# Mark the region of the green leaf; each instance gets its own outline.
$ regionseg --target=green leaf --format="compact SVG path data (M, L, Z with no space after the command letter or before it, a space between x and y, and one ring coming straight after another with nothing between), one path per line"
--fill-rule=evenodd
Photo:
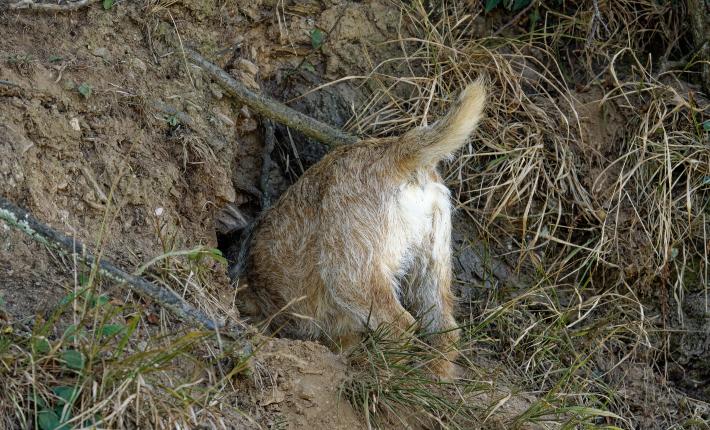
M74 401L77 393L75 387L59 386L52 389L53 393L60 399L58 402L59 405L70 404Z
M310 31L311 42L314 49L318 49L323 45L325 34L323 31L317 28L315 28Z
M37 422L40 429L45 430L55 430L60 427L60 423L59 418L55 412L48 409L44 409L39 411L37 417Z
M106 304L110 301L110 298L106 295L102 295L98 296L93 294L88 294L87 300L89 305L89 307L93 308L96 307L100 307Z
M63 337L69 341L72 342L76 340L76 335L79 331L77 325L73 324L71 324L65 329Z
M42 338L35 338L32 343L34 352L41 354L46 354L50 351L51 347L50 343L49 342L46 338L40 337Z
M125 326L120 324L108 324L101 327L101 332L102 336L108 337L112 337L122 332L125 328Z
M76 300L77 294L74 292L72 292L63 297L59 304L61 308L70 304Z
M44 398L40 396L36 393L33 394L33 399L37 409L45 409L47 408L47 404Z
M71 410L64 411L64 406L58 406L54 408L54 411L59 418L59 419L62 424L58 427L56 427L56 430L71 430L68 424L65 423L71 419Z
M304 69L312 73L316 73L315 67L310 62L306 61L305 61L302 67Z
M227 259L223 256L223 254L220 249L214 248L208 248L207 251L208 255L214 260L221 263L226 265L228 263Z
M521 9L525 6L529 5L531 1L532 0L514 0L513 4L512 5L511 11L516 11Z
M58 55L51 55L48 60L49 62L53 63L58 62L63 60L63 57L62 57Z
M485 6L485 12L488 13L490 12L498 6L501 2L501 0L487 0Z
M105 10L109 10L113 7L114 3L114 0L103 0L103 9Z
M177 116L178 115L171 115L167 117L166 120L171 127L175 127L179 124L179 120Z
M67 350L62 353L62 359L65 363L68 368L76 370L82 370L85 364L85 360L83 355L81 352L71 349L73 350Z
M535 8L531 13L529 17L530 25L530 30L533 30L540 19L541 17L538 8Z
M706 131L710 131L710 120L707 120L703 122L703 129Z
M81 286L87 286L90 278L86 273L80 273L78 277L78 281Z
M87 83L83 83L77 88L79 93L85 98L89 98L92 94L92 87Z

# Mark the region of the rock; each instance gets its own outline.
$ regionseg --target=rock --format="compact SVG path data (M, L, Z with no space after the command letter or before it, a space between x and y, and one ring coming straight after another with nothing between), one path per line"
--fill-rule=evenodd
M209 86L210 91L213 96L218 100L223 98L223 92L220 86L212 82Z
M256 76L258 72L258 67L253 63L245 59L241 58L237 61L237 66L239 70L253 76Z
M74 117L70 119L70 125L73 130L77 131L81 131L81 129L78 118Z
M75 89L77 85L76 86L76 82L70 79L67 79L63 80L62 86L66 91L70 91Z
M107 48L103 47L100 47L93 50L92 54L103 59L107 61L109 61L111 57L111 55Z
M142 73L146 73L147 71L147 67L145 63L141 60L137 58L133 58L130 63L132 67L136 69L141 71Z

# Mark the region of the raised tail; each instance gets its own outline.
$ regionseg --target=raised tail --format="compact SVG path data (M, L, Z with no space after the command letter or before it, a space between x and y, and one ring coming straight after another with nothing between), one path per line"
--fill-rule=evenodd
M415 129L410 131L401 137L400 148L400 156L415 168L432 165L447 157L464 145L467 139L476 128L483 114L487 93L486 84L484 78L479 78L465 88L454 105L445 116L429 127Z

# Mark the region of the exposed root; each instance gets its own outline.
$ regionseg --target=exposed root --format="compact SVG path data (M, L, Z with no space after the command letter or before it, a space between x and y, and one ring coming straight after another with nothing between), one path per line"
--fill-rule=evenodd
M74 11L90 5L98 1L99 0L81 0L74 2L69 2L65 4L41 3L30 0L21 0L16 3L8 5L8 8L12 10L19 10L28 9L40 11L57 12L65 12Z

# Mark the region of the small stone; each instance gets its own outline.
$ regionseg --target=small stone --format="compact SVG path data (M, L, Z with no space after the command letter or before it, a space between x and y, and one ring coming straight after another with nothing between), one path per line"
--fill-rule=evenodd
M65 79L62 85L65 90L70 91L75 89L77 85L76 84L73 80L69 79Z
M131 61L131 65L136 69L140 70L141 72L146 73L147 71L147 67L145 63L141 60L137 58L133 58Z
M75 131L81 131L80 123L78 118L75 117L70 119L70 124L71 128Z
M221 99L223 98L223 94L222 90L219 86L219 85L212 83L209 87L211 94L217 99Z
M260 86L259 85L254 78L254 76L243 72L239 74L239 77L243 84L247 87L251 89L256 91L260 90Z
M235 125L235 122L228 116L216 109L213 110L215 117L222 121L225 125L232 127Z
M96 48L93 52L93 56L94 55L108 61L110 59L111 55L107 48L103 47L98 47L100 48Z
M258 73L258 67L253 63L252 62L245 59L239 59L237 63L237 67L242 71L251 75L254 76Z

